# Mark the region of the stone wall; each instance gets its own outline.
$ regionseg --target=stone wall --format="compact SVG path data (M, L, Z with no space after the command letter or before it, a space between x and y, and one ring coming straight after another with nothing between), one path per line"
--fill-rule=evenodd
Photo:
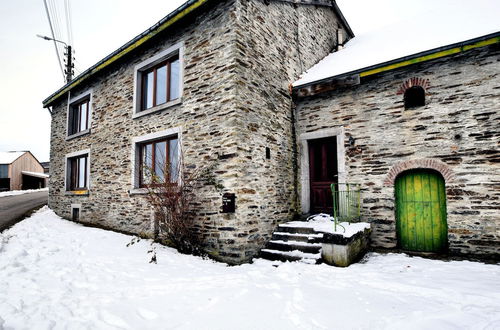
M197 192L202 210L197 220L197 226L212 257L231 263L249 261L266 241L277 223L287 220L295 214L294 196L294 145L292 135L293 122L288 87L306 67L311 66L329 53L335 43L333 31L337 28L337 18L329 7L303 6L277 2L268 5L258 0L233 0L218 2L202 14L183 21L118 63L92 78L88 84L72 91L71 95L77 95L89 88L93 88L91 133L66 141L66 101L61 101L53 107L51 143L51 171L49 204L61 217L70 218L71 204L81 204L80 221L116 230L150 236L152 232L151 212L144 195L132 193L132 174L135 165L132 161L132 138L176 127L181 127L183 159L187 166L199 168L203 164L215 164L216 179L224 188L220 192L210 185ZM184 41L184 91L182 103L158 112L133 119L134 66L180 41ZM90 190L88 195L78 196L64 191L65 154L90 148ZM236 212L232 214L221 214L222 194L226 192L236 193ZM271 159L265 159L266 147L270 147Z
M190 166L216 163L219 156L235 153L237 142L233 139L237 128L234 123L235 111L235 33L233 16L235 8L235 1L223 1L196 18L186 19L106 71L92 78L91 83L71 92L74 96L89 88L93 88L91 133L66 141L66 112L67 102L63 101L54 106L52 119L51 150L50 206L61 216L69 218L71 204L82 204L80 221L113 229L147 236L152 234L151 212L144 195L131 193L133 164L132 159L132 138L176 127L181 127L184 162ZM184 62L184 91L181 104L133 120L134 66L180 41L184 42L185 51ZM88 196L74 196L64 191L64 170L65 155L83 149L90 149L90 190ZM200 217L201 221L212 224L214 231L224 225L224 219L220 216L221 194L210 185L199 191L205 211ZM227 159L216 166L217 172L226 189L235 191L237 182L229 180L237 159ZM208 244L219 237L208 232L205 238Z
M295 189L295 150L293 135L293 121L292 102L289 91L289 86L302 72L329 54L335 44L336 31L338 19L331 8L299 5L274 1L267 4L263 1L239 0L236 13L237 55L236 89L238 140L237 154L239 165L235 170L238 180L236 221L228 223L227 236L235 242L234 249L238 252L243 246L246 260L255 255L265 244L278 224L294 217L297 212ZM270 158L266 159L266 148L269 148Z
M298 100L297 113L297 135L340 126L345 128L345 147L347 182L361 183L363 188L362 197L362 217L373 224L372 240L375 246L389 248L396 247L397 243L395 226L394 179L402 171L412 168L432 168L440 171L445 179L447 191L448 237L450 254L472 254L498 257L500 248L500 150L499 146L500 100L500 51L497 44L461 54L392 71L363 79L360 85ZM405 111L401 90L413 78L419 78L426 82L426 106ZM348 143L351 135L354 139L354 145Z

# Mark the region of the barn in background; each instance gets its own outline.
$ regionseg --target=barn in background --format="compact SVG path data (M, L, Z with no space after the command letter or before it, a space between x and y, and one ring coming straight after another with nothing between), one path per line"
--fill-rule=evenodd
M20 151L18 152L0 152L0 191L36 189L45 188L47 185L48 174L44 174L44 168L36 158L28 151Z

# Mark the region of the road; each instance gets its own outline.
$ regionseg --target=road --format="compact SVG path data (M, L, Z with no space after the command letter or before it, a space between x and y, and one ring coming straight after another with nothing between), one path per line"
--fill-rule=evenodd
M42 206L48 202L48 191L43 191L41 192L29 193L21 195L13 196L0 197L0 231L14 224L18 221L21 220L23 215L32 210L38 207Z

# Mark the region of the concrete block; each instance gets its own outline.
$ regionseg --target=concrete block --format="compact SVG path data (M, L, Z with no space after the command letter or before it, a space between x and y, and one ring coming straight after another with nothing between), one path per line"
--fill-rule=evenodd
M345 237L340 234L324 234L322 245L322 257L326 264L342 267L346 267L362 258L368 249L371 230L367 228L363 231L356 234L350 237Z

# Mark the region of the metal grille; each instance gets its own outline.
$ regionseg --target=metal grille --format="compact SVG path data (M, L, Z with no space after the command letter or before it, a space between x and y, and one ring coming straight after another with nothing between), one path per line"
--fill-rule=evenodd
M333 201L333 215L336 221L343 222L358 222L361 220L360 211L360 200L361 202L360 193L360 184L345 183L337 184L333 183L335 184L331 184L331 188Z

